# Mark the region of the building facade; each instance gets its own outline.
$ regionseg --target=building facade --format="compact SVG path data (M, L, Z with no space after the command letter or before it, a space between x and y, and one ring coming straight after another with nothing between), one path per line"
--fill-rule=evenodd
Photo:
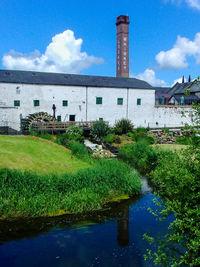
M130 78L105 77L97 76L74 75L68 74L46 73L26 71L16 71L0 70L0 126L7 126L18 131L20 130L20 119L26 117L30 114L41 112L46 112L53 116L53 104L57 108L55 113L57 120L64 121L92 121L102 119L109 122L112 126L118 120L122 118L126 118L131 120L135 127L149 127L153 128L160 127L176 127L183 126L185 122L189 123L190 117L182 118L182 110L190 110L190 108L184 106L180 107L171 107L155 106L155 89L147 83L138 79Z

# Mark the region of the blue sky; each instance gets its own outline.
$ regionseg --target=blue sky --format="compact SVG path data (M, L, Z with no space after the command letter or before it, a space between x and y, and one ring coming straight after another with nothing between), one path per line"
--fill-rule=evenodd
M74 73L93 75L116 76L116 17L122 14L130 16L130 72L131 76L138 77L158 86L170 85L184 74L187 79L190 73L193 79L200 74L200 0L145 0L141 1L131 0L109 0L105 1L77 0L72 1L64 0L0 0L0 34L1 38L0 47L0 69L17 69Z

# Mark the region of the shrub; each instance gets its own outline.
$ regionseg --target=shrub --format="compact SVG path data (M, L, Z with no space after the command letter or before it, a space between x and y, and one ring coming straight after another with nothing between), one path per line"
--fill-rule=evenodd
M191 139L188 137L176 137L176 143L179 144L186 145L190 145L191 143Z
M125 119L122 119L116 122L114 128L114 132L117 134L125 134L132 131L134 127L134 126L130 120L123 118Z
M153 149L147 142L143 141L140 141L134 144L128 144L124 146L119 150L119 154L120 158L121 158L129 163L143 174L147 174L149 172L154 169L157 164L157 160L159 155L159 152Z
M83 130L79 127L75 126L71 126L67 128L66 133L58 136L57 137L55 142L58 144L62 145L68 148L70 148L71 144L74 142L83 142L84 139L83 134Z
M91 129L91 135L95 138L100 138L100 139L104 137L109 134L110 129L109 124L102 120L97 120L93 125Z
M70 146L70 148L72 152L72 154L79 158L87 158L89 155L87 149L84 145L84 144L76 142L73 142Z
M148 135L146 132L146 129L144 128L139 128L142 130L137 130L136 128L136 131L127 133L127 136L131 137L133 140L133 141L137 142L144 141L148 143L149 144L154 144L156 140L152 135Z
M114 134L109 134L105 137L104 137L103 141L107 143L113 143L120 144L121 141L119 136L118 136Z

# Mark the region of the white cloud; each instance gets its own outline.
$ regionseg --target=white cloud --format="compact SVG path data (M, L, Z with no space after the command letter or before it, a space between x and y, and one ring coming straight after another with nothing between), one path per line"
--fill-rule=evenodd
M167 86L166 82L163 80L157 79L156 76L155 71L151 69L146 69L144 72L137 75L135 76L134 74L134 77L138 79L143 80L149 83L150 85L159 87L166 86Z
M181 2L185 2L188 6L192 7L198 10L200 10L200 0L163 0L165 3L170 2L180 4Z
M179 78L175 80L174 81L172 85L172 88L178 81L178 83L182 83L182 77Z
M3 66L8 69L29 70L41 71L52 72L77 73L84 69L89 68L93 64L103 64L103 59L92 56L88 56L86 52L81 52L82 39L76 39L72 30L67 30L62 33L56 35L52 38L52 42L48 45L44 54L42 54L37 50L28 54L19 53L13 50L6 54L2 57Z
M200 32L195 35L194 41L189 40L189 39L184 37L178 36L177 40L172 49L171 49L167 51L163 51L159 52L156 56L156 60L158 64L158 68L162 70L175 69L179 69L184 68L188 66L187 57L191 57L192 56L196 59L196 63L200 65Z

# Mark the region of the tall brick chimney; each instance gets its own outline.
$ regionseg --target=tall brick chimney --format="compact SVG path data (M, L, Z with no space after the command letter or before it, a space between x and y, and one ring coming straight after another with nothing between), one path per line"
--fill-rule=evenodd
M130 22L129 20L129 16L121 15L117 18L116 24L117 28L117 54L116 63L117 61L116 68L116 76L119 77L129 77L129 26Z

